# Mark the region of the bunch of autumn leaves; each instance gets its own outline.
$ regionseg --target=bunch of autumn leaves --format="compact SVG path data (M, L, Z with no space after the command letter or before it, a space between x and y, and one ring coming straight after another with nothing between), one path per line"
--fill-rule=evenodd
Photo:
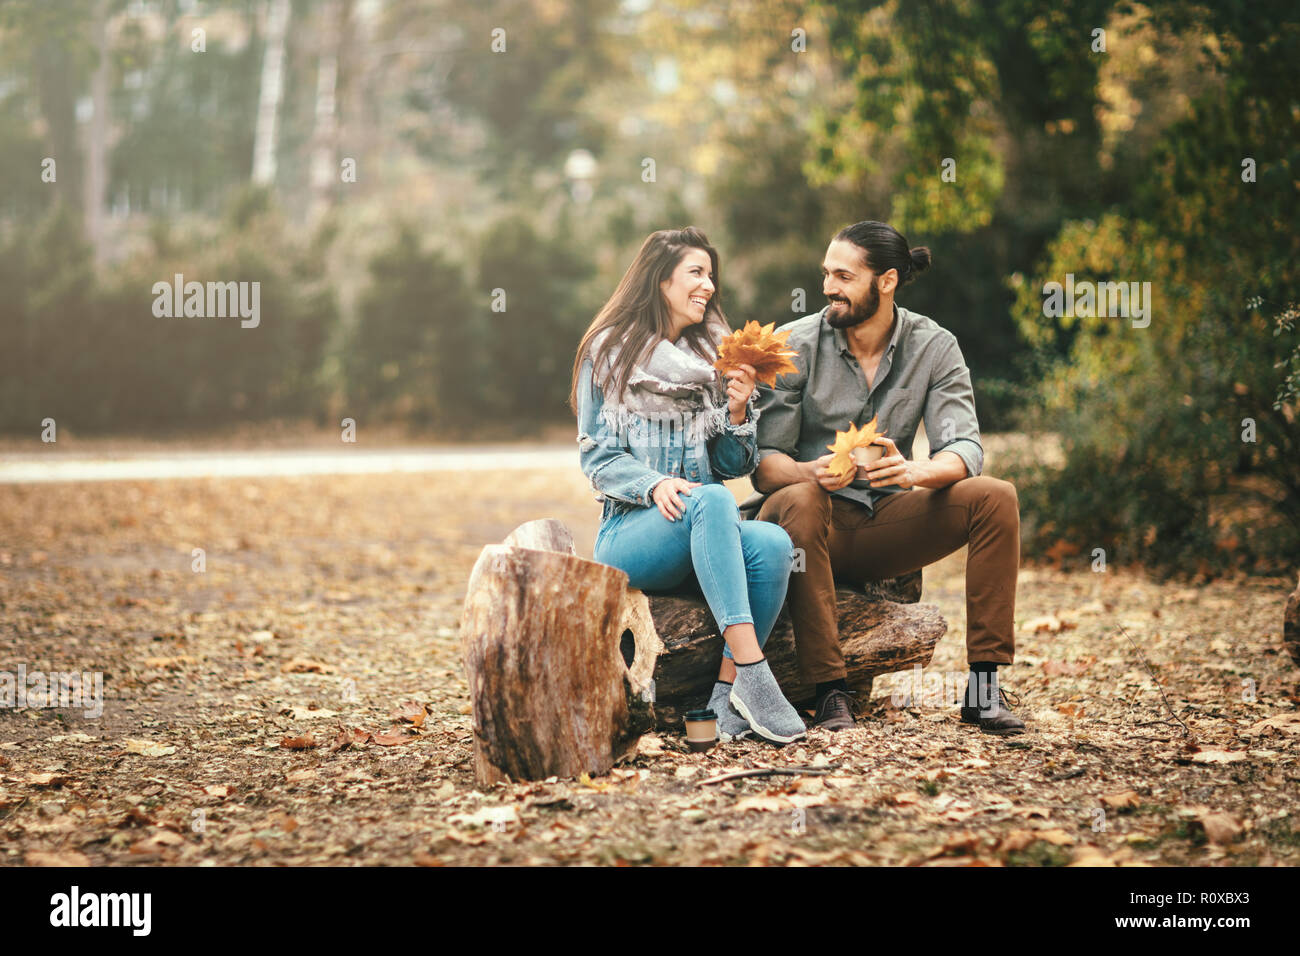
M755 370L757 381L770 387L774 386L778 375L799 371L791 361L798 353L786 347L790 331L774 332L775 322L761 327L757 321L750 321L741 329L734 332L720 343L714 367L723 374L742 365L751 365ZM826 447L834 454L827 470L841 480L858 467L853 455L854 450L872 445L879 434L876 429L875 417L860 429L851 422L847 431L837 431L834 442Z

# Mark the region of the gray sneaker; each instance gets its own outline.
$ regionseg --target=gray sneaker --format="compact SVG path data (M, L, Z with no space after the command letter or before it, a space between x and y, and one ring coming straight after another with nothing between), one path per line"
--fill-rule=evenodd
M737 712L730 702L730 693L734 685L719 680L715 683L708 707L714 711L717 716L717 726L720 741L725 742L742 738L752 734L748 721Z
M755 734L772 743L785 744L806 737L804 722L792 705L787 701L771 671L767 659L751 665L737 667L737 677L730 695L730 702L748 723Z

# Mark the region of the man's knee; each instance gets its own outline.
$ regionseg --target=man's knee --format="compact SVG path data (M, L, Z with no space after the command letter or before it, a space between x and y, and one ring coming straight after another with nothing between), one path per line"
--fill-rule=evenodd
M815 482L797 482L778 489L767 497L760 512L760 516L794 513L829 517L831 510L830 495Z
M989 476L980 475L965 479L957 483L953 488L960 488L972 503L981 504L991 508L993 512L1018 521L1019 513L1018 495L1014 485L1009 481Z
M1011 482L1001 479L985 476L979 476L985 483L985 494L996 507L1009 509L1018 513L1018 496L1016 488Z

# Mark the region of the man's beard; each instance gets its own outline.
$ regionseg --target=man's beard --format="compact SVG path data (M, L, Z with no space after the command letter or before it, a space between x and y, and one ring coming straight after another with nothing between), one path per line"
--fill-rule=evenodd
M851 328L872 318L879 309L880 297L876 279L872 282L865 299L860 308L849 303L847 308L836 312L828 312L826 318L827 323L833 328L842 329Z

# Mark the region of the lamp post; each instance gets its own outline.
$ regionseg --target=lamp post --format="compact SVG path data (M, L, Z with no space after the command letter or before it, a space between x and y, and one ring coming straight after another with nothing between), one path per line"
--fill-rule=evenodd
M583 204L589 203L594 194L593 181L598 171L598 162L591 152L582 148L571 150L564 164L564 174L569 183L570 194L576 203Z

